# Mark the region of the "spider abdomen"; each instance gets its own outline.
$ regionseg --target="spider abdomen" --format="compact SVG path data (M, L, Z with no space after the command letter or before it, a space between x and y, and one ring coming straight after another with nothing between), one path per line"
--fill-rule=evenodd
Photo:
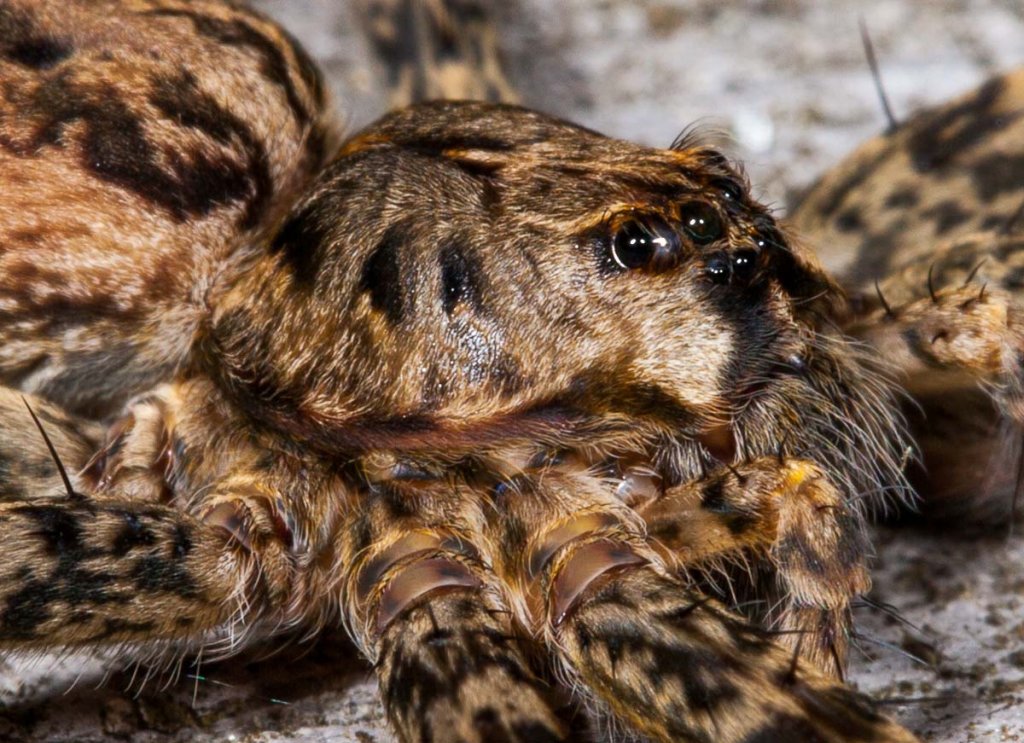
M0 176L5 184L0 212L0 314L0 379L58 400L79 412L108 416L132 395L170 377L186 363L215 278L228 271L267 230L331 149L334 137L318 72L299 47L263 17L219 3L112 5L109 13L96 14L90 2L6 2L0 10L0 72L7 92L0 103Z

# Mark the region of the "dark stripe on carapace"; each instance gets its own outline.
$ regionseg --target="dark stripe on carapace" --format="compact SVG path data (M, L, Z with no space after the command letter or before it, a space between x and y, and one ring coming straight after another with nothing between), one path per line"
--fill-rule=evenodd
M501 353L494 360L488 370L488 378L494 390L504 396L514 395L522 391L528 386L529 382L524 376L519 363L513 355L506 353Z
M68 42L52 37L38 36L22 40L4 51L3 56L12 61L24 66L39 70L48 70L71 56L74 49Z
M396 225L388 229L365 262L361 274L359 288L369 293L372 306L383 314L393 323L397 324L401 322L407 309L407 302L403 295L401 256L402 245L408 241L403 227Z
M303 287L310 287L316 279L324 246L328 239L328 233L316 214L315 204L307 204L289 218L270 244L271 253L278 254L285 265L290 269L296 283Z
M480 277L482 273L482 267L476 256L472 254L465 244L456 238L444 243L439 253L439 259L441 274L441 300L445 313L451 316L459 305L464 303L475 311L481 311L481 300Z

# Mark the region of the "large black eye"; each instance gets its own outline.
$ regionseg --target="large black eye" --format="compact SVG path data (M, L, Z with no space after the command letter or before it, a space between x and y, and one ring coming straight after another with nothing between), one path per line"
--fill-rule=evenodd
M680 210L683 227L687 235L695 242L702 245L713 242L722 236L722 224L717 212L710 205L698 201L694 201L683 205Z
M656 270L665 270L675 265L678 261L681 246L678 234L659 218L655 217L628 219L620 225L612 240L612 257L619 266L628 269L646 267Z
M732 255L732 273L739 281L748 282L753 278L757 268L757 253L752 250L740 250Z
M706 260L705 267L706 273L713 283L721 285L729 283L732 269L728 256L723 253L717 253L712 255Z

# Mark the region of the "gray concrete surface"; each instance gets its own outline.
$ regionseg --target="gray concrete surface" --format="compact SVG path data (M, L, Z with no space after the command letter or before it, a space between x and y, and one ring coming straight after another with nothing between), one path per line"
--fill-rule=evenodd
M500 5L503 41L511 68L531 104L612 134L654 144L668 144L685 125L698 121L731 137L762 197L783 209L788 199L862 140L880 130L884 122L861 49L857 26L862 17L871 30L897 116L970 88L992 72L1024 62L1024 5L1018 0L759 0L751 3L728 0L523 0ZM981 537L886 527L878 531L875 601L896 607L907 625L877 609L858 609L862 652L853 656L852 682L884 700L892 713L933 743L1024 741L1024 538L999 530ZM0 661L0 740L63 741L351 741L365 743L390 741L364 667L340 637L309 647L292 647L269 659L246 657L202 668L202 679L152 680L139 691L130 671L115 671L97 688L111 664L74 658ZM263 0L257 4L291 27L321 62L353 128L383 111L378 71L369 60L347 4L334 0Z

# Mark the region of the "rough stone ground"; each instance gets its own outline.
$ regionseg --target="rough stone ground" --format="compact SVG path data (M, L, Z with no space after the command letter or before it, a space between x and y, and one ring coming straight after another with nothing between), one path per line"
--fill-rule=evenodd
M860 45L857 22L866 19L881 60L886 86L898 116L972 87L990 73L1024 62L1024 4L1019 0L757 0L522 0L501 9L504 47L528 102L606 132L654 144L668 144L685 124L699 120L728 134L764 198L780 206L863 139L881 130L883 121ZM873 609L858 610L864 653L854 658L853 683L883 699L900 719L934 743L1024 741L1024 536L1010 537L1003 530L980 537L910 529L880 528L874 601L894 605L913 628ZM130 673L113 673L102 687L104 663L44 658L30 667L22 658L0 664L0 740L24 741L317 741L390 742L364 668L340 636L261 660L251 656L202 668L203 680L151 681L138 693L128 691ZM292 29L323 64L354 127L382 112L384 98L347 4L332 0L263 0L257 3Z

